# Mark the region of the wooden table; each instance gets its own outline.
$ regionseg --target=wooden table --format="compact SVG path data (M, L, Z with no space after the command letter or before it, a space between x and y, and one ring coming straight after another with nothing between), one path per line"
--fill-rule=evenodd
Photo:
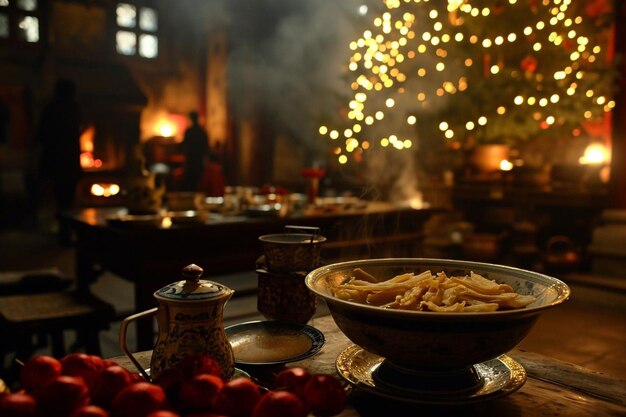
M121 208L89 208L64 214L63 220L74 229L76 237L76 273L79 286L84 289L94 282L103 270L107 270L135 284L134 300L137 311L147 310L156 304L152 293L167 284L180 280L182 267L194 263L202 267L208 280L219 274L255 270L255 261L263 253L258 237L265 234L284 233L286 225L310 226L320 228L320 233L328 239L322 246L322 262L363 257L409 257L418 256L424 232L423 225L438 210L413 208L378 202L370 202L362 207L284 217L211 216L207 221L165 226L139 226L132 223L114 224L107 220L120 213ZM148 320L137 322L137 337L140 351L151 348L153 341L152 323Z
M570 417L603 416L626 416L626 382L590 370L585 368L522 350L516 349L507 354L524 366L529 378L519 390L507 396L473 404L447 407L406 404L382 399L355 389L349 392L349 406L339 417L400 416L410 415L431 416L531 417L559 416ZM287 364L287 366L302 366L315 373L331 374L339 377L335 368L336 355L352 344L335 325L330 315L312 319L310 324L324 333L326 342L321 351L311 358L298 362ZM251 375L263 382L271 379L281 368L256 367L246 369ZM137 355L140 362L147 368L149 364L151 352L142 352ZM124 357L112 358L121 365L129 369L134 370L129 360Z

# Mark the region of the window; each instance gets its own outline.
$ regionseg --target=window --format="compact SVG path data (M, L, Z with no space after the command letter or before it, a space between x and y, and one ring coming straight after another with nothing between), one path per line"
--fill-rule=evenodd
M18 42L23 42L35 44L40 42L40 12L38 0L0 0L0 40L14 40Z
M129 3L118 3L116 9L116 20L117 28L115 40L116 44L116 50L119 54L129 56L138 56L151 59L158 57L158 39L157 35L158 23L158 12L153 8L140 6ZM0 21L0 33L3 24Z

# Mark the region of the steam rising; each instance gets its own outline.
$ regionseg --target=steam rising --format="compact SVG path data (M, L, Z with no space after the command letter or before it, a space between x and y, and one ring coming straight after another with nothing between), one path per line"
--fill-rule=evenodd
M363 30L371 26L374 18L385 7L382 0L214 0L209 3L203 3L205 27L228 28L228 87L231 110L235 119L241 120L256 114L263 118L264 123L269 123L275 134L287 134L322 163L329 150L329 142L318 134L318 127L337 115L351 93L347 66L350 55L349 43L362 35ZM384 198L396 196L400 199L409 199L416 189L416 176L413 152L377 152L369 151L366 160L367 172L361 175L370 188L366 190L369 195Z
M327 148L327 144L317 135L317 128L325 117L339 108L338 94L350 92L344 73L349 56L348 43L358 36L368 18L358 14L363 1L349 0L338 1L334 0L249 0L247 1L229 2L232 16L230 35L231 39L229 63L232 103L239 115L244 116L252 109L262 112L267 119L274 121L275 128L283 131L314 151Z

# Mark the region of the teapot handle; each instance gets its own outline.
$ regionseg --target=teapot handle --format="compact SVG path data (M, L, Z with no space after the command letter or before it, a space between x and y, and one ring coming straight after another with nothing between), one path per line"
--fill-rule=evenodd
M131 361L140 373L147 381L151 381L150 377L139 362L133 355L129 350L127 346L127 329L129 324L133 321L138 319L156 315L159 307L153 307L155 308L138 313L132 315L124 319L121 323L119 334L119 344L121 349L127 356Z

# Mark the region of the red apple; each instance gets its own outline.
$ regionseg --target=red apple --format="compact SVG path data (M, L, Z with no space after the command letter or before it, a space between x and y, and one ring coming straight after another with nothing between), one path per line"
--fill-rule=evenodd
M35 392L42 386L49 381L62 374L62 366L59 360L53 357L45 355L39 355L31 358L25 363L20 372L20 382L23 389L28 392Z
M62 373L65 375L80 377L84 379L88 387L91 387L97 374L104 368L103 359L95 355L90 355L83 353L72 353L67 355L60 360L62 367Z
M165 410L159 410L148 415L148 417L180 417L180 415L174 412Z
M159 374L157 378L153 380L154 383L162 387L166 393L167 397L171 400L177 399L179 394L180 388L183 382L183 378L182 373L179 367L174 368L170 368Z
M109 417L109 412L101 407L94 405L86 405L75 410L71 417Z
M312 375L304 389L304 402L316 416L331 416L340 413L346 406L347 401L344 388L338 380L332 376L328 375Z
M287 391L269 391L261 397L252 414L252 417L274 417L278 416L285 417L305 417L307 413L304 404L295 394Z
M89 403L89 392L87 386L82 378L65 375L61 375L53 379L40 388L36 396L39 412L47 416L63 417L70 416L73 411L80 407Z
M217 397L214 405L215 411L233 417L245 417L250 416L254 408L260 399L261 395L259 386L250 379L245 377L242 377L231 380L224 384Z
M217 361L205 354L193 354L185 357L180 363L179 368L184 379L192 378L193 376L201 374L209 374L221 377L222 375L222 370L220 365Z
M0 416L7 417L34 417L36 414L37 407L35 398L32 395L24 393L9 393L0 395Z
M130 383L132 384L140 382L146 382L145 378L140 374L138 373L131 373L131 379Z
M102 364L104 368L111 366L116 366L120 365L116 362L112 360L103 358L102 360Z
M112 414L117 417L145 417L155 411L165 408L166 402L166 396L164 390L158 385L147 382L139 382L128 386L118 393L112 400L111 405Z
M187 414L186 417L230 417L223 414L221 414L210 412L198 412L200 413L195 413ZM275 416L278 417L283 417L281 416Z
M311 375L306 369L297 367L283 369L276 377L274 384L274 390L285 390L293 393L303 401L304 395L304 388L311 376Z
M215 375L205 374L195 376L191 379L184 382L180 388L179 397L179 404L183 409L191 411L208 411L212 409L217 396L224 384L223 380Z
M131 384L132 377L129 371L118 365L114 365L106 368L99 372L95 378L90 391L92 400L93 403L103 406L108 407L116 394L126 387Z

